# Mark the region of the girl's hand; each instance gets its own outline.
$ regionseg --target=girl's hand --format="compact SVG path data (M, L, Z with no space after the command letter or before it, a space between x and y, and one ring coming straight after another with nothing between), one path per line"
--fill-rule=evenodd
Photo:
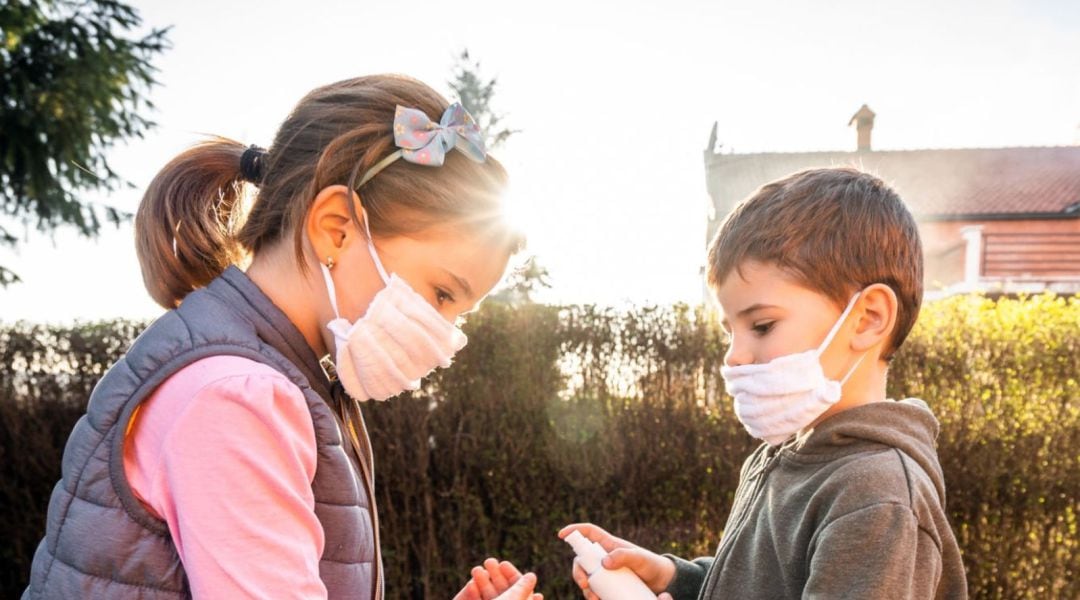
M659 593L666 589L675 576L675 565L671 560L612 535L596 525L587 523L569 525L561 530L558 534L561 540L574 531L578 531L586 538L601 545L609 554L602 563L605 569L613 570L626 567L632 571L655 593ZM573 571L573 579L582 590L587 600L600 600L589 588L588 577L575 559Z
M472 578L454 598L454 600L543 600L542 594L532 592L536 584L536 576L531 573L524 575L511 563L507 561L500 562L493 558L487 558L482 566L473 567L471 574Z

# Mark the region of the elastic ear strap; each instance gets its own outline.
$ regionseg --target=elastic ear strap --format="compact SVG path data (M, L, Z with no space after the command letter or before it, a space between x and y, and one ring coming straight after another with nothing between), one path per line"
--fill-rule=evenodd
M847 317L855 306L855 303L861 294L861 290L852 297L845 309L824 340L821 344L818 349L819 354L825 350L828 346L845 322Z
M321 270L325 281L331 305L336 319L340 317L336 300L336 290L328 267L324 264L320 263Z
M865 357L867 353L863 353L840 382L840 386L843 386L854 373Z
M369 252L380 276L385 283L389 283L389 277L384 268L378 256L377 250L375 248L369 226L369 219L365 209L361 206L361 211L363 218L363 223L365 230Z

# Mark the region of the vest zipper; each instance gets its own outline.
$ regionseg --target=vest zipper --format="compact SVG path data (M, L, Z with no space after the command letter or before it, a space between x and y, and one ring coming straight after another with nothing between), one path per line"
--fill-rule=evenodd
M372 518L375 551L374 568L375 575L373 583L372 599L377 600L382 600L384 593L383 568L382 563L379 525L377 503L375 496L373 472L372 466L368 464L368 458L374 459L370 440L366 434L366 425L360 407L356 404L355 409L365 433L364 437L366 444L362 446L352 419L348 417L351 412L347 406L348 402L355 402L350 398L341 398L340 403L343 421L349 433L350 441L356 454L361 467L365 488L367 492L370 504L370 514Z

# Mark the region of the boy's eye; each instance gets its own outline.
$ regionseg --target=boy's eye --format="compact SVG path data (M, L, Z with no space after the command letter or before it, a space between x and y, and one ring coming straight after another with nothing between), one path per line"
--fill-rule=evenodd
M767 334L775 323L775 321L770 321L754 324L752 328L752 331L759 335L763 335Z
M440 288L435 288L435 292L437 303L441 306L449 302L450 303L454 302L453 296L444 290Z

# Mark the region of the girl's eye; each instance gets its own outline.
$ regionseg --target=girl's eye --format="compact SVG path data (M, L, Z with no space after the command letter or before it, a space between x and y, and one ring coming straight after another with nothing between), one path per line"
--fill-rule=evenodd
M752 327L752 331L759 335L764 335L768 333L771 329L775 323L773 320L769 322L757 323Z
M436 288L436 298L437 302L440 306L446 303L451 303L455 300L449 293L444 290L440 288Z

